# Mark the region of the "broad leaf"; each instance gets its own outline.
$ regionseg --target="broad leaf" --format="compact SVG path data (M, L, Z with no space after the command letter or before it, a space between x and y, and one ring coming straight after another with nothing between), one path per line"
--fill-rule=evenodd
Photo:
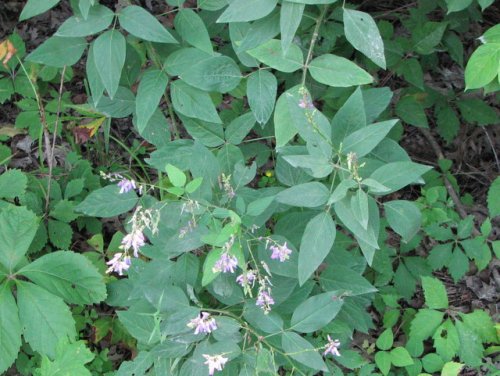
M344 301L338 297L336 291L332 292L328 292L316 295L309 298L298 306L294 311L292 316L290 329L304 333L310 333L322 328L328 324L336 317L343 305Z
M354 296L376 292L378 290L371 284L358 272L348 267L341 264L334 264L336 265L331 265L324 271L320 274L320 283L324 290L331 291L335 290L340 292L344 292L350 296Z
M139 84L136 100L136 105L137 125L139 132L143 132L149 121L159 105L161 98L165 93L168 82L168 76L162 71L155 69L151 69L144 74Z
M326 54L313 59L309 65L309 72L314 79L320 83L335 87L347 87L368 84L373 82L373 77L364 70L349 60L342 57L330 54Z
M5 266L8 271L13 271L17 264L22 260L28 249L38 229L38 220L34 213L28 210L24 207L9 206L1 210L0 215L0 263Z
M299 284L302 286L320 265L328 254L334 242L336 234L336 230L335 223L328 212L322 212L308 222L301 240L298 264L298 274ZM305 183L308 184L315 184L313 183Z
M350 9L345 9L344 7L343 12L344 30L346 38L354 48L361 52L383 69L387 68L384 53L384 45L377 26L372 17L366 13Z
M62 340L57 346L55 359L51 362L45 355L42 359L42 361L38 376L65 376L69 375L74 376L91 376L90 371L85 366L85 364L91 362L95 356L83 340L72 343Z
M16 282L17 288L17 299L20 319L23 327L23 337L30 345L33 350L39 352L44 355L54 358L56 351L56 347L60 340L68 338L72 340L76 337L75 324L68 306L58 297L49 293L44 289L33 284L19 280Z
M478 47L471 56L466 66L465 75L466 89L477 89L487 85L498 75L500 56L500 43L492 43L490 44L486 44Z
M391 350L390 355L391 359L391 363L397 367L405 367L413 364L413 360L407 350L403 347L395 347L395 348Z
M75 15L69 18L60 26L55 35L63 37L82 37L98 33L106 29L112 23L115 14L107 7L98 4L95 6L90 8L88 15L85 17L79 15Z
M293 206L314 208L325 204L328 200L329 192L327 188L322 183L316 182L311 182L309 183L300 184L284 190L279 193L276 197L276 201L285 204Z
M21 339L22 329L18 314L18 308L7 283L2 283L0 287L0 350L2 354L0 358L0 373L5 372L12 364L16 360L21 344Z
M414 48L417 53L426 55L434 52L436 46L440 43L444 33L447 27L447 23L443 22L426 22L423 26L416 28L412 36L414 44Z
M116 185L110 185L103 188L97 189L87 196L85 200L74 209L88 216L107 217L113 217L128 212L137 204L138 200L136 193L132 190L128 192L120 194L120 188Z
M425 303L429 308L434 309L444 309L448 308L448 299L446 289L443 283L439 280L433 277L426 277L422 276L422 287L424 291Z
M311 368L316 371L327 371L327 367L318 351L306 339L294 332L284 332L282 335L282 345L284 352L294 360Z
M46 0L42 1L38 0L28 0L23 9L19 18L19 21L23 21L30 18L38 15L43 13L57 5L61 0Z
M342 144L343 148L342 150L345 154L352 152L356 154L357 158L361 158L371 152L386 136L395 125L397 124L398 120L389 120L378 123L376 123L358 130L348 135L344 140Z
M185 116L179 115L179 117L182 121L182 123L186 130L194 139L198 140L206 146L211 147L216 147L224 144L224 131L222 125L218 123L209 122L198 119L190 118Z
M448 14L454 12L462 11L472 4L473 0L445 0L448 10Z
M370 177L391 189L388 193L396 191L408 185L416 182L425 172L429 171L432 167L423 165L408 161L396 162L388 163L373 172Z
M343 141L351 134L366 127L367 123L367 119L364 111L360 111L360 108L364 108L365 106L363 98L363 94L360 88L358 88L351 95L343 105L337 112L333 118L331 123L332 133L332 143L337 149Z
M305 6L304 4L300 4L285 0L284 0L281 7L280 12L280 27L281 37L282 51L286 54L289 48L292 43L293 39L302 19L303 14Z
M186 42L195 47L201 50L211 54L213 51L211 40L205 24L198 14L191 9L187 8L181 8L174 20L175 29Z
M120 11L118 15L121 26L131 34L137 37L148 41L162 43L178 43L175 39L163 26L157 19L142 7L133 5L126 7Z
M420 309L415 316L411 323L410 330L409 338L414 340L423 341L432 336L435 332L438 327L442 322L444 315L444 313L430 309Z
M482 360L484 349L482 345L482 342L477 333L470 328L459 320L456 320L455 324L458 334L460 343L459 354L460 360L470 367L478 367L482 364Z
M255 124L255 118L253 112L249 112L242 115L233 120L225 129L225 135L226 141L234 145L237 145L243 141Z
M0 198L11 199L18 197L23 197L25 193L27 187L28 179L24 173L19 170L15 170L6 171L0 175Z
M260 19L271 13L276 6L278 0L235 0L231 2L227 8L217 20L217 23L230 22L246 22Z
M289 49L284 53L281 46L281 42L276 39L272 39L258 47L247 51L252 57L276 70L283 72L290 73L302 68L303 64L303 55L301 49L295 44L290 45Z
M126 41L122 34L118 31L114 30L110 30L100 35L93 43L93 47L94 61L102 83L112 100L117 91L122 71L125 62L126 52Z
M385 214L388 222L392 229L400 235L406 243L409 241L415 236L419 230L421 225L421 212L417 205L412 202L403 200L394 200L396 201L385 202L384 204Z
M44 255L21 269L18 273L23 275L48 291L64 299L66 302L74 304L90 304L102 302L106 297L106 288L102 276L91 262L85 256L68 251L60 251Z
M185 116L202 120L214 123L222 123L209 94L191 86L181 80L176 80L171 85L171 93L172 103L176 111Z
M48 39L27 56L25 60L56 67L61 67L74 65L81 57L87 45L85 38L66 38L54 36Z
M258 123L262 125L266 124L271 117L276 99L277 89L277 79L273 74L265 70L257 70L248 77L247 84L247 94L249 105Z
M194 65L192 65L179 76L185 81L185 82L194 87L206 91L214 91L224 93L231 91L237 87L241 79L241 72L234 60L227 56L216 56L202 61Z

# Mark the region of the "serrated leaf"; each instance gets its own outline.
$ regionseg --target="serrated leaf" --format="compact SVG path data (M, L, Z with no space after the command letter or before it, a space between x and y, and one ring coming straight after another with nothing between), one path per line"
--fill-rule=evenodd
M453 278L455 283L459 281L465 274L469 269L469 261L467 257L462 250L457 247L455 247L451 258L448 264L448 268L449 272Z
M97 189L87 196L85 200L74 209L88 216L107 217L111 217L119 215L129 211L137 204L138 200L136 193L132 190L126 193L119 194L120 188L116 185L110 185L103 188Z
M466 325L458 320L455 323L458 334L460 343L459 354L460 360L470 367L479 367L482 363L482 358L484 349L482 345L482 341L476 333Z
M480 337L482 342L487 343L494 343L498 341L494 323L490 315L486 311L477 309L471 313L465 314L461 314L464 324L474 331Z
M199 49L208 53L212 53L213 50L209 34L205 25L205 24L198 14L191 9L187 8L181 8L174 20L174 24L175 28L184 40L191 45Z
M140 133L143 132L149 121L157 109L161 99L166 90L168 82L168 77L164 72L157 69L151 69L146 71L140 81L137 93L136 102L137 127Z
M62 298L67 302L73 304L92 304L102 302L106 297L106 288L102 276L91 262L85 257L79 254L67 251L60 251L44 255L20 270L19 274L23 275L48 291Z
M126 54L126 43L125 39L121 33L115 30L110 30L100 35L93 43L94 62L97 68L98 73L105 88L110 98L112 100L118 89L123 66L124 66Z
M278 0L233 0L217 20L216 23L231 22L246 22L261 19L271 13L276 6Z
M162 43L178 43L175 39L163 26L156 18L142 7L133 5L126 7L119 12L118 16L121 26L128 32L137 37L148 41Z
M414 44L414 48L417 53L425 55L430 54L434 51L436 46L440 43L447 26L447 22L434 22L428 21L423 26L416 28L414 34L413 32L412 37Z
M328 371L326 365L321 357L314 347L305 339L296 333L292 332L284 332L282 335L282 346L285 353L293 359L311 368L316 371Z
M261 62L271 67L272 68L282 72L291 73L303 67L303 54L301 49L295 44L290 45L290 46L286 53L283 52L280 41L276 39L272 39L257 47L247 51L247 53Z
M18 263L22 260L28 249L38 229L38 220L34 213L28 210L24 207L9 206L1 210L0 215L0 263L5 266L8 271L12 271Z
M334 242L336 234L336 230L335 223L329 213L322 212L310 220L306 226L304 233L301 240L298 264L298 275L299 285L302 286L320 265L328 254Z
M178 80L171 83L171 91L172 103L176 111L186 116L214 123L218 123L221 124L222 122L208 93L205 92L191 86L181 80Z
M417 205L412 202L403 200L396 200L384 203L384 208L387 220L392 229L402 237L405 242L409 242L418 232L420 228L422 220L421 217L421 212Z
M25 60L43 64L50 66L61 68L65 66L71 66L78 62L87 46L87 41L83 38L69 38L54 36L52 36L27 56Z
M277 89L277 79L273 74L265 70L257 70L248 77L247 84L247 94L249 105L257 121L262 125L266 124L271 117L276 99Z
M42 363L36 376L90 376L91 374L89 370L85 367L85 364L91 362L95 356L87 347L84 341L78 341L74 343L70 343L66 340L63 340L58 343L55 359L52 361L45 357L42 358Z
M64 222L50 219L48 222L48 235L51 243L58 249L70 249L73 233L71 226Z
M44 289L28 282L16 280L17 290L17 301L19 309L19 314L23 329L23 337L30 345L33 350L54 359L58 342L62 339L68 338L72 340L76 337L75 324L70 311L68 307L61 298L51 294Z
M0 373L5 372L12 364L16 360L21 344L21 338L22 330L18 312L18 308L7 283L2 283L0 287L0 350L2 354L0 358Z
M24 173L19 170L9 170L0 175L0 198L9 199L14 199L16 196L21 198L24 196L27 186L28 179Z
M88 13L85 17L77 14L69 18L60 26L55 34L56 36L67 37L82 37L98 33L106 29L112 23L115 14L108 8L101 5L97 4L90 8Z
M42 1L38 0L29 0L24 7L19 18L19 21L23 21L27 19L31 18L43 13L57 5L61 0L46 0Z
M443 359L443 360L448 361L455 357L460 347L460 344L457 330L456 329L452 322L448 319L441 325L437 329L433 336L434 344L436 351Z
M369 14L355 10L343 8L343 12L344 30L346 38L354 48L361 52L384 70L386 66L384 51L384 45L377 26L374 20Z
M435 309L444 309L448 308L448 298L445 286L441 281L436 278L422 276L422 287L424 291L425 301L428 308Z
M491 218L493 218L500 215L500 177L497 177L494 181L489 188L488 193L487 200L489 213Z
M65 199L66 200L61 200L57 202L53 209L51 210L49 214L52 218L68 223L76 219L79 215L74 212L74 203Z
M441 312L430 309L420 309L415 316L411 323L410 330L410 338L416 340L422 341L428 338L434 334L436 330L443 320L444 314Z
M320 83L335 87L348 87L368 84L374 81L371 75L351 61L342 57L331 54L324 54L312 60L309 66L309 72L314 79Z

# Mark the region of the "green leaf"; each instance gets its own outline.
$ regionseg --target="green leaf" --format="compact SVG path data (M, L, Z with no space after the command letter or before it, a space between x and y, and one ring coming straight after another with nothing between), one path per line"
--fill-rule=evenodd
M168 74L172 76L179 76L181 75L193 67L193 65L199 64L205 60L211 59L213 55L195 48L182 48L170 54L165 61L164 67Z
M64 222L59 221L55 220L49 219L48 224L48 232L49 238L52 244L58 249L68 249L71 245L73 233L71 226Z
M309 66L309 71L312 77L319 82L334 87L347 87L368 84L374 81L371 75L351 61L342 57L330 54L325 54L312 60Z
M91 362L95 356L87 347L84 341L78 341L74 343L70 343L66 340L62 340L57 344L56 353L54 361L50 361L48 357L44 356L37 376L90 376L91 374L89 370L85 367L85 364Z
M471 56L467 64L465 71L465 76L466 90L477 89L485 86L491 82L498 74L500 55L500 43L493 43L489 44L485 44L478 47Z
M112 99L117 92L122 71L125 62L126 52L126 43L125 39L121 33L115 30L109 30L99 36L93 43L93 47L94 61L103 84L111 99Z
M432 167L419 164L409 161L405 161L401 162L392 162L384 165L373 172L370 177L382 184L390 188L390 192L394 192L408 185L416 182L425 172L429 171Z
M285 54L282 49L280 40L272 39L258 47L247 51L249 55L255 58L262 63L267 65L274 69L282 72L291 73L303 67L303 57L302 50L295 44L291 45Z
M488 207L489 213L491 218L493 218L500 215L500 177L497 177L493 182L489 188L487 198Z
M487 343L494 343L498 341L495 328L495 325L490 315L486 311L482 310L475 310L471 313L465 314L461 314L464 324L474 331L480 337L482 342Z
M378 290L357 271L341 264L334 264L336 265L331 265L324 271L320 274L320 283L324 290L329 291L333 291L333 290L345 292L350 296L354 296L376 292Z
M360 108L364 107L363 95L361 89L357 88L351 95L334 116L331 123L332 133L332 142L335 147L339 148L341 143L345 141L346 137L353 133L366 127L367 121L365 111L360 111Z
M361 189L358 189L355 194L351 195L351 209L353 214L355 218L365 231L367 230L369 217L368 198L367 194Z
M409 242L418 232L420 228L422 220L421 217L421 212L418 206L412 202L404 200L395 200L393 201L385 202L384 207L387 220L392 229L402 237L405 242Z
M284 54L286 54L289 48L292 43L293 39L302 19L303 14L305 6L304 4L300 4L285 0L282 4L280 11L280 23L281 43Z
M255 118L253 112L248 112L240 116L231 121L231 123L226 127L225 131L225 135L226 141L234 145L240 144L248 134L255 124Z
M460 372L464 365L460 363L454 362L447 362L443 367L441 374L441 376L458 376Z
M423 73L422 66L416 58L411 58L404 60L402 60L398 70L403 76L406 81L411 84L423 91L425 90L424 88Z
M375 362L377 366L382 373L383 375L387 375L389 373L391 366L391 356L389 352L383 351L378 351L375 355Z
M286 1L294 3L309 4L331 4L336 2L338 0L286 0Z
M484 43L500 43L500 25L498 24L488 29L483 35Z
M92 98L92 102L96 108L103 95L105 88L99 74L99 70L95 63L94 50L94 46L95 45L91 44L88 51L86 62L86 74Z
M145 375L147 370L152 366L154 359L152 352L145 351L141 351L132 361L126 361L121 363L116 375L117 376L141 375Z
M96 106L96 109L101 113L105 115L110 118L123 118L127 117L132 114L135 108L135 98L133 93L127 88L119 86L112 100L106 96L101 97L99 101Z
M437 354L433 353L429 353L422 358L422 364L425 371L433 373L437 372L441 370L444 364L444 362L442 358Z
M222 93L228 92L234 89L239 85L241 78L241 72L234 60L226 56L216 56L204 60L192 66L181 74L181 77L185 82L194 87L206 91L214 91Z
M167 173L171 183L176 187L183 187L186 183L187 178L183 171L178 168L177 167L167 163L166 170Z
M55 34L56 36L67 37L82 37L92 35L105 30L112 23L115 14L107 7L98 4L90 8L88 15L85 17L79 15L75 15L69 18L60 26Z
M396 125L398 121L397 119L393 119L373 124L358 130L350 134L344 139L342 152L346 155L350 152L354 152L359 159L371 152L386 136L392 128Z
M19 170L9 170L0 175L0 198L9 199L13 199L17 197L21 198L24 196L27 186L28 179L24 173Z
M265 70L257 70L248 77L247 84L247 95L250 108L257 122L262 125L266 124L271 117L276 99L277 89L278 84L275 76L271 73Z
M427 306L432 309L448 309L448 298L446 290L444 285L441 281L436 278L432 277L425 277L421 277L423 290L424 290L425 302Z
M53 209L51 210L49 214L52 218L68 223L76 219L79 215L74 213L74 202L65 199L57 202Z
M376 346L381 350L388 350L393 347L392 346L394 341L394 338L393 333L391 328L387 328L377 339L376 342Z
M430 309L420 309L415 316L411 323L409 338L416 340L423 341L433 335L438 327L441 323L444 317L444 313Z
M454 248L452 256L448 265L448 270L455 282L455 283L462 278L469 269L469 262L468 258L464 253L464 252L457 247Z
M195 140L199 140L204 145L210 147L216 147L224 144L224 131L222 125L217 123L207 122L199 119L189 118L185 116L179 115L179 119L180 118L186 130Z
M263 18L272 12L276 6L278 0L234 0L229 5L216 22L218 23L229 22L247 22Z
M74 197L78 195L82 192L84 187L85 179L81 178L77 178L70 181L68 183L65 188L64 194L64 198L67 200Z
M84 18L85 19L87 18L90 11L90 8L95 5L95 0L80 0L78 4L78 7L80 11Z
M174 20L174 25L176 30L185 41L195 47L201 50L211 54L213 51L211 40L205 24L198 14L191 9L187 8L181 8Z
M343 300L339 298L335 292L328 292L316 295L309 298L299 305L294 311L292 317L290 330L294 330L303 333L311 333L325 326L329 323L336 317L343 305Z
M350 9L343 8L343 12L344 30L346 38L354 48L361 52L376 64L383 69L386 69L386 63L384 53L384 45L377 26L372 17L366 13Z
M445 0L448 10L448 14L455 12L461 11L465 9L469 6L471 5L473 0Z
M141 344L150 346L160 341L159 322L156 314L141 309L142 307L133 310L121 311L117 311L117 314L120 321L125 327L128 333L133 337Z
M427 118L423 104L418 99L415 95L407 95L400 99L396 105L396 114L405 122L418 127L429 128Z
M447 26L447 22L434 22L428 21L421 27L416 28L412 34L412 38L414 43L413 47L417 53L424 55L430 54L434 52L436 46L440 43Z
M0 211L0 263L5 266L8 271L13 271L17 264L22 260L28 249L38 229L38 220L34 213L28 210L24 207L8 206Z
M334 242L336 234L336 230L335 223L329 213L322 212L308 222L301 240L298 264L298 277L300 286L302 286L320 265L328 254ZM316 184L314 183L305 183L308 184ZM295 187L289 188L293 190Z
M398 367L403 367L411 365L414 363L413 360L407 350L403 347L397 347L393 349L392 349L390 353L391 361L392 364Z
M181 80L176 80L170 85L171 91L172 103L176 111L188 117L195 118L209 122L222 124L222 121L217 113L213 102L209 94L191 86Z
M458 320L454 322L458 333L460 345L459 350L459 354L460 360L470 367L479 367L482 363L482 358L484 349L482 345L482 342L478 335L470 328L466 325Z
M212 282L221 272L214 272L213 270L215 263L219 260L222 253L222 249L218 248L214 248L213 250L209 252L205 260L203 267L202 286L206 286Z
M20 319L23 327L23 337L30 345L33 350L39 352L44 355L54 358L58 342L62 339L68 338L72 340L76 337L75 324L68 306L58 297L51 294L44 289L31 283L17 280L17 299Z
M293 206L314 208L325 204L328 200L329 192L327 188L322 183L316 182L311 182L309 183L300 184L284 190L279 193L276 197L276 201L285 204Z
M158 107L159 104L162 97L165 93L168 82L168 76L162 71L155 69L151 69L146 71L140 81L137 92L136 103L137 127L139 132L143 132L149 121Z
M21 344L21 339L22 329L18 314L18 308L7 283L2 283L0 287L0 350L2 354L0 358L0 373L5 372L12 364L16 360Z
M119 194L120 188L116 185L110 185L103 188L97 189L87 196L85 200L74 209L88 216L107 217L113 217L128 212L137 204L138 200L136 193L132 190L126 193Z
M142 7L133 5L123 8L118 15L119 20L122 27L131 34L144 40L161 43L178 43L175 39L163 26L157 19Z
M322 358L314 347L305 339L296 333L292 332L284 332L282 335L282 345L284 352L294 360L311 368L316 371L327 371L327 367Z
M466 98L464 99L460 99L457 103L460 110L461 115L467 122L472 123L476 123L480 125L498 124L500 121L500 119L494 109L482 100L478 98Z
M457 330L449 318L444 323L437 328L433 336L434 344L435 349L436 347L436 352L440 355L443 360L448 361L455 357L460 347L460 344Z
M57 5L61 0L46 0L42 1L38 0L29 0L24 7L19 18L19 21L23 21L43 13Z
M67 302L73 304L92 304L102 302L106 297L106 287L104 283L103 278L94 265L85 256L68 251L59 251L44 255L21 269L18 273L26 277L53 294L59 296Z
M62 67L74 65L81 57L87 45L85 38L66 38L55 36L48 39L27 56L25 60L43 64L50 66L62 68Z

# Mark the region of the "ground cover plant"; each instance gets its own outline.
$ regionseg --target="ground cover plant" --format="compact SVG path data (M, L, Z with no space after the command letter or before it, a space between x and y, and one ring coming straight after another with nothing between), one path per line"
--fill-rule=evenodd
M500 351L498 317L500 274L498 230L500 187L498 149L498 100L500 57L500 8L488 0L353 2L330 0L170 0L162 1L30 0L0 4L0 118L0 371L8 375L410 375L481 375L498 373Z

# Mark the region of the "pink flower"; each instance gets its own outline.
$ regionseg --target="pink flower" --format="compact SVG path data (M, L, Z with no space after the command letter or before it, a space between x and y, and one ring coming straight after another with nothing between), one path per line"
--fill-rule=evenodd
M228 358L226 358L221 355L217 355L211 356L206 354L202 354L202 356L207 360L203 363L207 365L208 365L209 371L209 376L213 376L215 370L220 371L221 371L228 360Z
M256 305L260 307L264 310L265 314L271 311L271 305L273 305L276 303L270 294L270 289L266 289L268 290L261 289L258 294L256 301Z
M119 193L122 194L122 193L126 193L134 189L135 191L136 187L136 184L134 180L130 180L126 178L121 179L117 184L120 189Z
M248 270L240 275L236 278L236 282L241 286L243 287L251 285L253 286L254 283L256 278L255 272L252 270Z
M123 271L127 271L131 265L131 261L130 256L127 255L123 256L123 253L115 253L112 259L107 262L106 264L111 266L106 270L106 273L117 272L120 276L123 275Z
M287 246L286 242L282 245L273 245L268 248L272 251L271 259L279 259L280 262L283 262L289 259L289 255L293 252Z
M196 335L200 333L210 333L217 329L216 320L212 317L211 317L209 313L205 312L201 312L199 316L193 319L191 319L187 326L195 329L194 334Z
M140 248L141 247L145 245L145 238L142 232L143 231L134 231L133 232L128 234L123 238L121 244L122 242L121 248L126 251L132 248L134 253L134 257L139 257L138 253Z
M338 350L339 345L340 347L340 342L338 339L334 340L331 339L330 335L328 335L327 338L328 338L328 342L326 346L325 347L326 349L323 354L325 356L329 354L331 354L334 356L339 356L341 355L339 351Z
M314 109L314 107L313 103L306 99L300 99L299 102L299 107L305 109Z
M228 273L226 272L234 273L238 265L238 261L236 257L231 255L226 252L225 252L223 253L222 253L219 259L215 264L213 268L213 272L219 272Z

